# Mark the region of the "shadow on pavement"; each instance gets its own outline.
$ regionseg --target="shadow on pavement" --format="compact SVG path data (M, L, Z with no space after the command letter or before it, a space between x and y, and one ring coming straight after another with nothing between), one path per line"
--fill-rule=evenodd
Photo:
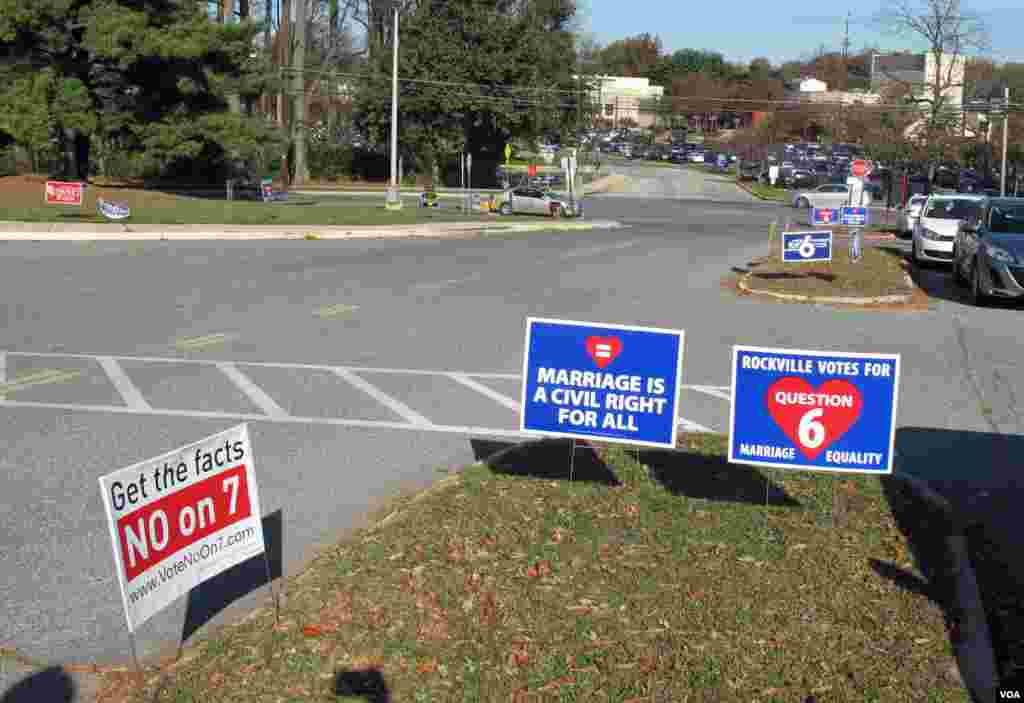
M226 608L241 598L258 589L268 585L267 564L268 560L271 579L278 579L282 576L283 542L283 524L282 511L278 510L263 517L262 522L266 551L266 560L263 554L257 555L227 570L194 588L189 593L180 642L184 644L195 632Z
M731 502L764 505L767 487L769 498L774 506L796 507L801 504L785 493L784 489L773 483L755 469L740 465L729 464L723 457L673 450L645 450L640 451L639 457L642 464L650 468L651 477L674 495L720 502Z
M53 666L38 672L32 673L7 690L0 698L0 703L70 703L76 700L77 694L75 683L68 673L61 666Z
M900 461L898 472L927 482L929 487L949 502L952 509L952 525L947 517L908 503L892 482L885 487L900 530L906 534L929 586L929 594L936 602L948 604L949 592L942 584L944 571L949 567L940 549L942 537L958 532L966 536L968 553L977 581L1003 686L1024 686L1024 531L1021 525L1020 515L1024 500L1024 436L908 427L898 430L896 438Z
M335 678L335 695L340 697L355 698L362 698L369 703L390 703L391 697L383 676L379 670L371 669L370 670L348 671L337 672Z
M620 481L609 467L600 459L595 451L584 440L576 440L575 451L572 450L572 439L543 439L518 443L472 439L471 445L475 460L486 463L494 472L512 475L518 475L550 480L568 480L570 476L570 456L572 456L572 470L573 480L618 485Z

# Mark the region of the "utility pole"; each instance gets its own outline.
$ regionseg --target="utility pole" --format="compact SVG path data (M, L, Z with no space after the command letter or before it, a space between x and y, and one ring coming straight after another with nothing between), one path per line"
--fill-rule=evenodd
M294 184L304 184L309 179L306 143L306 90L304 72L304 66L306 50L307 16L308 0L294 0L295 18L295 27L294 32L295 40L292 61L292 101L291 130L294 153Z
M1008 84L1005 88L1003 109L1004 110L1002 152L1001 181L1001 197L1006 197L1006 174L1008 142L1008 122L1010 95L1010 90Z

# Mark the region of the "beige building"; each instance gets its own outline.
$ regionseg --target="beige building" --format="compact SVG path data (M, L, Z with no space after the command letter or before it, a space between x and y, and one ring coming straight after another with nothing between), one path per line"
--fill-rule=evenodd
M942 85L942 94L947 100L947 106L958 108L962 106L965 69L965 56L942 54L938 61L932 51L923 54L911 55L873 55L872 60L871 80L873 92L882 92L887 85L907 86L917 95L932 95L937 73Z
M591 100L600 107L596 118L610 121L614 127L635 123L638 127L652 127L656 120L656 104L665 95L663 86L651 85L648 78L605 76L596 76L592 79L597 87L591 92Z

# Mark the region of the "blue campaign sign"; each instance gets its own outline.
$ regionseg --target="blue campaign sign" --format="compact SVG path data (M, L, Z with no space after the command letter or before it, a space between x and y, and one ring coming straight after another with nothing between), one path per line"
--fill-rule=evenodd
M841 224L847 226L863 227L867 225L869 219L868 208L864 207L843 207L840 216Z
M673 448L676 444L679 395L681 384L684 332L675 330L536 318L527 318L520 426L522 432L585 439L605 438L619 443Z
M833 208L813 208L811 226L831 225L836 223L839 214L837 210Z
M832 231L814 231L804 232L783 232L783 262L829 262L832 258L832 246L833 242Z
M729 462L816 471L892 474L900 359L899 355L807 351L735 346L733 352L732 406L730 420Z

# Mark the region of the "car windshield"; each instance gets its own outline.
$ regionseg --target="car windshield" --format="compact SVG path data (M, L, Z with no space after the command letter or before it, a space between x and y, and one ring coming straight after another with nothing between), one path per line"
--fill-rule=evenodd
M931 201L923 217L934 219L955 220L961 220L966 219L972 215L977 213L979 207L977 203L971 201L959 199L939 199Z
M1010 208L993 208L990 228L992 232L999 233L1011 233L1024 235L1024 206L1018 206Z

